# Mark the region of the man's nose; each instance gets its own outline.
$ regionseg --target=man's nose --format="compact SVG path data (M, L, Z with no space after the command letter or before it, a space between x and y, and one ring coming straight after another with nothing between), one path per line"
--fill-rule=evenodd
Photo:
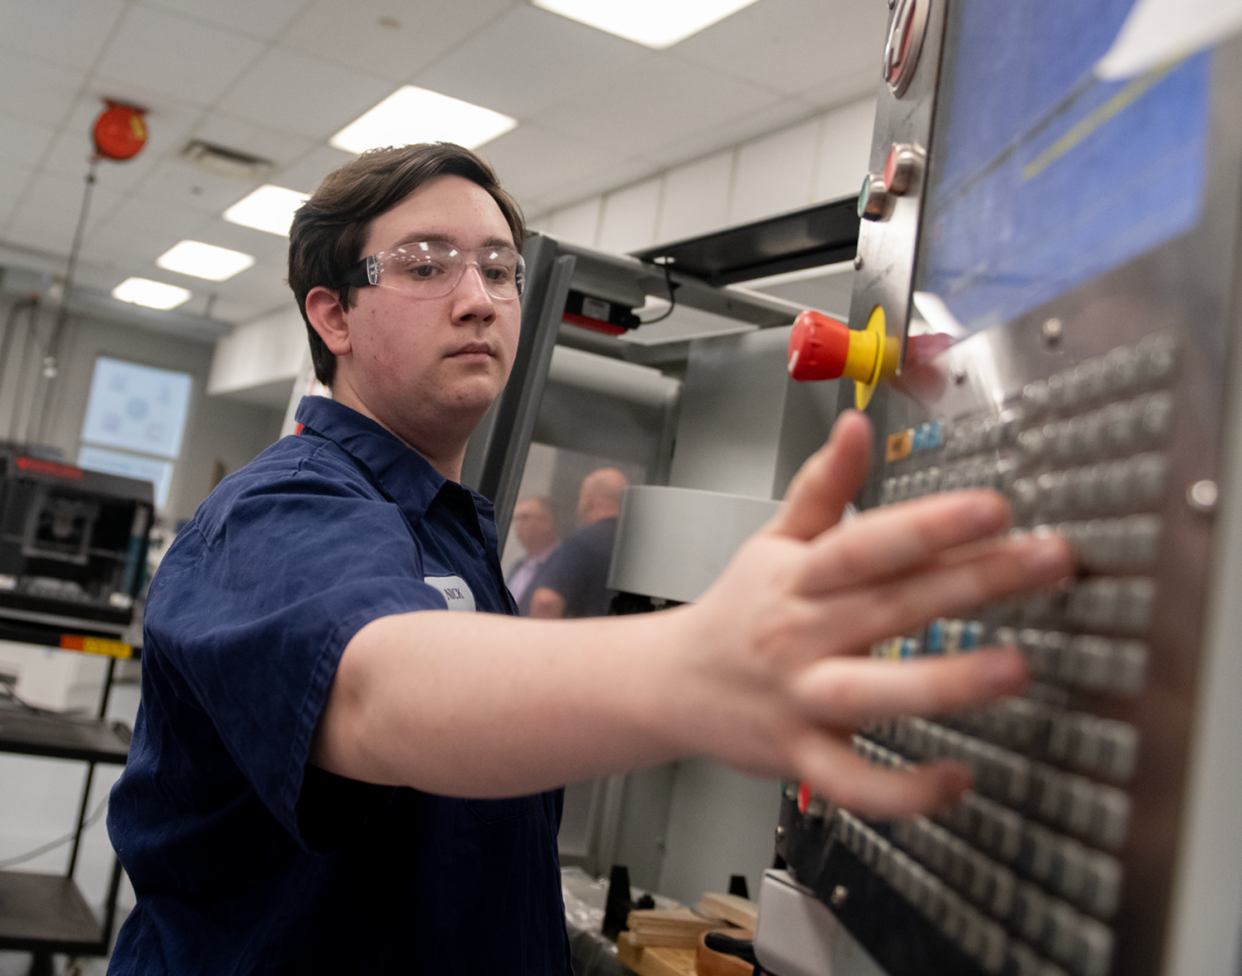
M457 306L456 317L460 319L477 316L486 319L494 318L495 310L494 299L486 289L481 270L476 263L469 263L464 268L460 279L454 291L454 296Z

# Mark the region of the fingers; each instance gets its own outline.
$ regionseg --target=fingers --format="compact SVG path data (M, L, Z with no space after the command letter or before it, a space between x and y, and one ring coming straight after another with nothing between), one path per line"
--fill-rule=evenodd
M956 763L947 762L895 771L873 766L856 754L849 745L830 735L807 736L797 751L795 760L800 776L810 784L812 791L862 817L879 820L890 820L933 811L951 804L971 783L969 772Z
M870 462L871 446L871 430L869 422L864 415L852 410L842 413L834 425L829 441L804 464L789 486L785 503L768 530L807 542L839 522L845 506L857 493L865 479Z
M850 589L818 601L819 625L837 646L862 648L882 638L901 634L936 617L951 616L978 605L1054 585L1073 572L1073 556L1069 545L1060 537L1029 538L993 540L964 551L948 552L899 578Z
M803 573L802 590L808 594L824 592L846 586L860 586L897 575L924 564L943 551L995 535L1009 526L1009 508L1000 495L986 491L960 491L931 497L904 505L875 509L834 533L824 535L814 543Z
M1014 649L978 651L951 657L926 657L903 661L840 658L824 660L805 669L793 683L793 693L807 719L818 724L853 727L874 719L886 719L902 714L937 714L1024 692L1029 676L1021 655Z

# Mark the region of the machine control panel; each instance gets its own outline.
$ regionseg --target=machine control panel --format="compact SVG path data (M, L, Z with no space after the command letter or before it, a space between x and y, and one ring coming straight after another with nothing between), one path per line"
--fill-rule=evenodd
M1108 11L1058 2L1055 17L1036 1L925 0L893 4L863 216L850 328L883 320L888 342L901 346L900 366L870 398L877 459L859 503L869 509L965 488L991 488L1009 499L1016 533L1058 533L1076 550L1078 573L1061 587L963 613L877 643L871 654L893 659L960 654L995 643L1018 647L1033 679L1028 694L955 714L899 717L855 730L855 748L869 762L895 769L951 758L971 769L973 785L951 809L896 822L870 822L793 782L785 784L777 847L793 883L812 893L889 976L1153 976L1186 972L1188 918L1237 893L1224 872L1207 888L1212 858L1186 825L1212 777L1196 773L1204 729L1227 725L1201 712L1229 638L1217 636L1232 584L1214 575L1228 551L1217 510L1237 507L1239 487L1224 480L1226 448L1237 437L1230 347L1240 304L1235 269L1242 208L1216 204L1242 199L1242 126L1224 122L1242 89L1242 45L1221 44L1112 80L1099 68L1146 11L1124 1ZM921 30L919 62L906 70L897 52ZM1222 861L1240 858L1224 835L1215 840ZM1073 29L1077 47L1058 46L1058 35ZM1111 149L1143 145L1144 160Z

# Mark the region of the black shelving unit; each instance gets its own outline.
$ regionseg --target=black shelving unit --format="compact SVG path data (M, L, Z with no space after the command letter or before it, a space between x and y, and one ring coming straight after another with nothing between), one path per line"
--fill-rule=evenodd
M51 647L72 653L92 653L106 655L108 662L96 718L92 719L13 709L0 709L0 752L87 763L87 768L76 822L75 837L64 875L0 869L0 949L34 953L33 974L52 973L52 954L106 956L110 946L121 874L120 861L114 858L102 918L97 920L74 879L96 764L123 765L127 759L131 730L121 722L108 722L105 718L118 660L138 657L138 650L105 632L71 631L52 625L0 618L0 638Z

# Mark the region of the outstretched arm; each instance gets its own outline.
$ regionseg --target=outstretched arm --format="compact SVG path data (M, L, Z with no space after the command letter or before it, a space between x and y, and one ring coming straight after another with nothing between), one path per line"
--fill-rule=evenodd
M951 710L1021 691L1027 676L1021 660L1013 649L899 663L866 657L872 642L1010 594L1051 585L1072 571L1071 553L1061 539L1007 538L1008 508L995 492L956 492L880 509L839 526L842 511L866 475L871 431L864 417L852 413L841 417L828 444L805 464L776 518L744 545L714 586L696 604L654 614L575 621L544 621L426 611L377 619L357 633L345 650L313 747L312 761L344 776L468 797L513 795L690 755L711 755L743 771L808 779L820 792L866 815L891 817L939 806L968 784L966 771L948 762L907 774L874 768L852 753L850 731L868 719Z

